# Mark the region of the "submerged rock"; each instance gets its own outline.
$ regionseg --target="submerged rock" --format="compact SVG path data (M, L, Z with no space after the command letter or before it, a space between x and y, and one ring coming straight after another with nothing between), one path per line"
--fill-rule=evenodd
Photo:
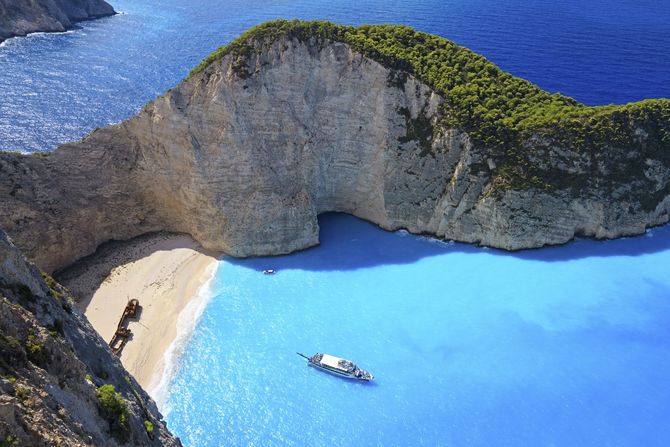
M275 255L318 244L317 214L332 211L350 213L390 230L400 229L511 250L565 243L577 235L609 238L642 233L647 227L667 222L670 209L670 100L656 100L621 106L590 108L562 95L551 95L502 71L482 57L444 39L399 26L344 27L322 22L276 21L257 27L206 59L182 84L150 103L133 119L95 131L84 139L41 155L0 154L0 223L31 260L50 272L94 251L103 242L161 230L192 234L204 247L237 256Z
M35 32L61 32L72 28L75 22L116 14L113 7L103 0L0 0L0 42L10 37L23 36Z

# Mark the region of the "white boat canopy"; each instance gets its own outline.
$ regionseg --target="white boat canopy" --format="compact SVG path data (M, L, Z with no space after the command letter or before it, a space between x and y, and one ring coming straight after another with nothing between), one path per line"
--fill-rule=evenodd
M331 355L325 354L324 353L320 362L321 364L342 370L346 369L344 368L343 368L339 365L339 361L343 360L345 360Z

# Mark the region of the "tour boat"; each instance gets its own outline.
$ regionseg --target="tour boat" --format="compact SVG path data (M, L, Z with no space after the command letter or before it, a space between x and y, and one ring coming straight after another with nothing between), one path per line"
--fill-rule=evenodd
M263 273L267 275L271 275L276 273L276 270L272 269L267 269L263 270Z
M338 376L357 380L370 381L374 378L372 374L358 367L351 361L330 355L326 354L317 353L311 357L308 357L300 353L296 353L308 360L308 365L322 370Z

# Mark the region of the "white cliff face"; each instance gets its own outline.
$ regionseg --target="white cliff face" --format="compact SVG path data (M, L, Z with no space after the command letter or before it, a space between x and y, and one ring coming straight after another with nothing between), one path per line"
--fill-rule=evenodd
M231 53L143 109L134 119L95 132L81 142L64 145L47 157L0 155L0 224L42 269L55 270L91 252L105 240L129 238L150 231L164 230L189 233L208 249L221 250L235 256L282 254L318 244L317 214L329 211L347 212L389 229L405 228L413 232L508 249L519 249L566 242L578 234L609 238L642 232L648 226L667 222L670 198L665 197L646 210L598 190L546 192L534 189L491 194L487 186L496 167L485 148L475 147L463 130L438 126L443 99L414 77L393 71L357 53L344 43L289 40L282 38L244 60ZM543 160L568 176L576 164L554 146ZM670 182L670 167L652 160L648 167L660 190Z
M467 137L453 131L433 141L435 156L419 156L422 150L416 142L398 143L407 132L403 108L414 118L421 114L436 122L440 97L411 77L402 90L390 85L388 69L351 51L345 44L334 43L320 50L297 42L276 42L271 49L252 59L247 69L255 74L241 80L228 57L150 106L126 126L141 149L140 169L150 172L157 187L152 198L163 209L178 209L180 224L204 244L239 256L284 253L318 243L317 213L342 210L390 228L406 226L419 231L429 223L435 203L445 189Z

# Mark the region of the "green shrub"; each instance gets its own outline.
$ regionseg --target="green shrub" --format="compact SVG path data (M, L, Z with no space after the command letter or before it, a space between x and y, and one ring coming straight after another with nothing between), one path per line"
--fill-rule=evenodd
M11 435L7 435L4 439L0 440L0 447L9 447L18 446L18 440L15 436Z
M152 437L153 435L154 427L153 423L147 420L145 420L144 423L145 429L149 436Z
M15 371L17 367L25 362L25 351L19 342L15 337L6 334L0 331L0 369L9 372Z
M495 162L496 169L481 171L489 175L489 193L509 189L539 188L548 191L567 188L580 190L588 186L611 189L623 183L639 184L638 192L656 186L644 178L644 161L648 158L670 162L670 100L649 100L618 106L589 107L561 94L550 94L529 82L506 73L482 56L441 37L416 31L407 26L389 25L340 26L326 21L277 20L256 26L211 54L192 70L187 79L205 71L209 65L229 54L234 58L234 71L243 80L252 75L247 70L247 58L259 53L281 38L310 41L322 46L329 41L346 43L360 53L390 69L388 85L403 88L408 73L413 75L445 98L438 127L444 128L457 127L467 132L473 143ZM536 162L543 157L544 144L563 147L576 160L584 154L592 159L610 160L603 151L615 149L640 152L638 159L613 167L614 175L608 184L603 184L597 175L568 175L563 171L553 171ZM399 144L416 141L425 156L432 150L430 143L435 130L430 122L421 116L412 121L403 109L398 112L406 118L407 135L400 138ZM670 191L669 185L663 190L633 198L645 207L652 207ZM649 136L646 140L638 138L640 128Z
M118 440L124 442L128 440L130 436L130 431L129 420L130 414L126 403L121 394L116 391L113 385L106 384L99 387L96 391L96 396L98 400L101 415L110 422L110 431Z
M42 277L47 285L52 296L53 297L61 302L62 308L68 313L72 313L72 308L73 300L71 296L69 296L67 292L55 279L45 272L41 272Z
M43 366L46 361L46 354L43 345L38 337L34 334L30 334L26 341L25 347L27 356L30 361L38 365Z
M60 300L64 299L64 294L60 290L60 286L55 280L55 279L45 272L41 271L41 275L48 287L52 296L57 299Z
M23 401L28 399L30 395L30 389L26 387L21 385L17 385L15 388L16 396Z
M52 325L48 327L49 330L51 335L54 336L60 335L63 336L64 334L63 324L62 320L58 319L55 319Z
M3 333L4 334L0 334L0 340L4 348L5 346L8 350L16 352L22 350L21 346L17 339L15 337L7 335Z

